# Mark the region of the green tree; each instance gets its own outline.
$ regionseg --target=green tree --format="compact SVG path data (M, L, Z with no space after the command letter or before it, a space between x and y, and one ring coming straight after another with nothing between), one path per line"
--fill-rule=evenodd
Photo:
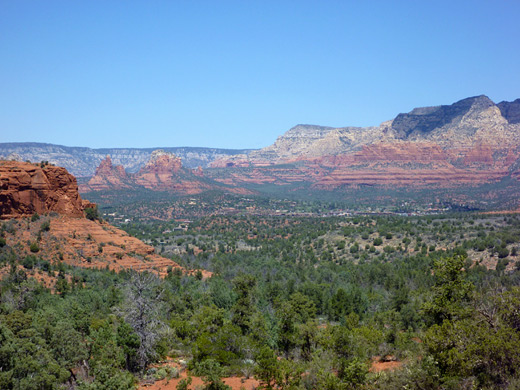
M254 312L254 289L256 285L256 281L255 278L249 275L242 275L237 277L233 280L234 290L237 296L237 300L231 309L232 315L232 320L235 325L239 326L243 334L247 334L251 329L251 317Z
M277 376L278 363L277 358L275 354L272 349L267 346L263 346L259 352L256 358L257 365L255 369L255 377L260 383L263 389L273 389L274 384Z
M207 359L197 364L195 369L195 373L202 378L205 385L204 390L231 390L231 387L225 384L222 380L223 375L223 371L219 363L212 359Z
M432 320L435 324L440 324L445 320L450 320L457 317L462 317L468 314L468 304L474 287L472 283L465 280L465 273L464 266L466 257L460 256L434 259L434 266L435 284L432 289L434 294L431 299L423 305L422 309Z
M99 220L101 220L98 210L97 206L95 206L91 208L87 208L83 211L85 212L85 217L90 220L94 221Z

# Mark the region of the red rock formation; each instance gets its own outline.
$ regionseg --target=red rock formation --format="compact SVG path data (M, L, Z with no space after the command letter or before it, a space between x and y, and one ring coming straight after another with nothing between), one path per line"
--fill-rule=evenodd
M192 170L192 171L194 175L200 177L204 177L204 174L202 169L199 165L197 168L198 169Z
M172 154L159 150L153 152L149 162L133 177L136 184L146 188L156 190L171 191L186 194L197 194L202 192L211 188L211 186L201 181L189 170L182 168L181 159Z
M489 145L477 144L473 149L469 150L464 158L464 164L467 165L477 164L492 165L494 164L493 153L494 152L493 148Z
M139 171L138 176L148 173L155 174L166 174L177 173L181 170L182 166L182 162L180 158L171 153L168 153L161 150L155 150L152 154L150 159L146 165Z
M330 190L344 186L366 185L375 186L424 187L434 184L440 187L450 187L479 185L488 182L496 182L509 174L510 167L517 160L517 156L512 150L483 144L479 144L472 148L460 149L444 149L432 142L407 142L400 141L389 143L380 142L361 146L361 150L351 153L313 158L301 158L297 161L286 161L293 166L275 166L265 169L258 167L247 170L227 169L228 174L220 172L215 179L229 184L241 185L241 183L272 184L280 185L298 182L311 182L314 188Z
M79 194L76 178L68 173L65 168L48 165L42 167L36 164L7 161L0 161L0 218L5 219L29 216L35 213L45 213L53 211L65 215L75 217L82 217L84 208L93 205L89 203L84 203Z
M38 240L39 246L39 256L52 261L57 258L57 250L64 262L83 267L107 267L114 270L131 269L139 271L149 270L164 276L168 268L180 267L176 262L156 254L154 248L120 230L104 222L92 221L85 218L83 210L96 205L81 199L75 177L69 174L65 168L48 165L42 167L36 164L7 161L0 161L0 218L7 219L31 216L35 213L44 214L50 212L55 212L61 215L50 215L26 224L19 221L19 227L6 234L6 243L17 251L17 255L21 258L29 253L29 243ZM41 233L41 221L50 222L50 231ZM112 169L109 158L102 169ZM203 277L211 276L211 272L203 271ZM190 273L194 271L184 271Z
M123 166L121 165L114 166L109 155L104 160L102 160L96 171L95 175L90 179L87 185L80 186L80 191L84 192L92 190L97 190L117 189L130 188L131 186L128 182L129 178Z
M81 192L105 190L116 190L124 188L144 188L161 191L167 191L185 195L199 194L205 191L214 189L232 193L249 194L253 192L239 188L228 188L216 183L211 183L206 180L201 179L204 175L202 169L193 170L182 167L181 159L173 154L158 150L153 152L149 161L140 171L135 174L127 174L124 170L122 166L113 166L109 157L102 161L96 171L96 175L91 178L87 184L80 187Z

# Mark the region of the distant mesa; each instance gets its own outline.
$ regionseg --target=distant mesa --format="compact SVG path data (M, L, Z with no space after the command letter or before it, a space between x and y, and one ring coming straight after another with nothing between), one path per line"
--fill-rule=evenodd
M210 166L220 169L207 171L206 175L229 184L241 185L245 183L286 185L291 183L306 182L319 189L328 190L357 185L410 187L424 187L436 185L446 188L496 182L518 170L520 166L520 99L510 102L502 102L497 105L486 96L481 95L461 100L451 105L416 108L378 126L361 128L357 127L334 128L310 125L297 125L281 136L271 146L246 154L239 154L215 160Z

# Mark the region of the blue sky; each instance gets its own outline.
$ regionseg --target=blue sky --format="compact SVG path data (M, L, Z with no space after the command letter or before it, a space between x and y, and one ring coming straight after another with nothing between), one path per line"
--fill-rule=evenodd
M520 98L520 1L282 1L183 1L18 1L0 0L0 142L46 142L72 146L120 147L199 146L234 148L257 148L267 146L292 126L302 123L336 126L362 126L377 125L417 106L448 104L469 96L485 94L496 102Z

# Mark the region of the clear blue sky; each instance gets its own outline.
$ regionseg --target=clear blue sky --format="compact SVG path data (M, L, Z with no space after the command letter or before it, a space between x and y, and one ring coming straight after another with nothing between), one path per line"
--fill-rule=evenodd
M176 0L162 1L50 1L0 0L0 142L48 142L72 146L115 147L202 146L236 148L257 148L267 146L292 126L301 123L335 126L362 126L377 125L417 106L448 104L469 96L485 94L496 102L520 97L520 2L515 0L463 1L285 1L281 0L201 1Z

